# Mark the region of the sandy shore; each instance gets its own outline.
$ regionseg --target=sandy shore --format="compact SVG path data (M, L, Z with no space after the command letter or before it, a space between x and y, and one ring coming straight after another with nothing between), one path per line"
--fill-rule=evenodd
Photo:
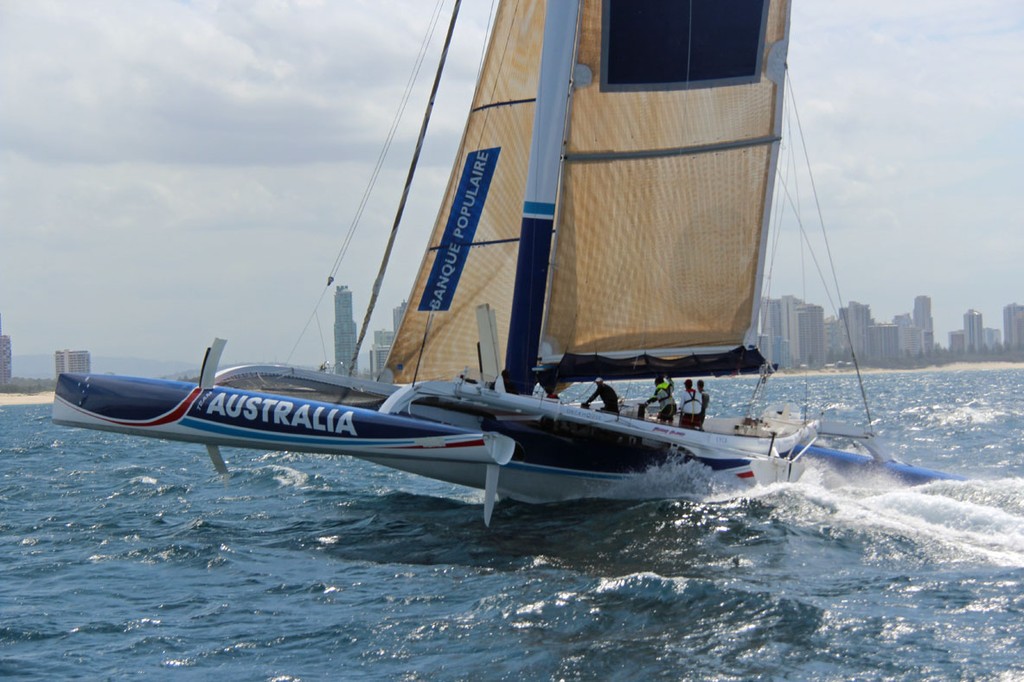
M0 406L21 405L43 404L52 403L54 398L53 391L33 394L11 393L0 393Z
M893 372L927 372L938 371L947 372L993 370L1024 369L1024 363L1000 362L992 362L974 363L962 362L939 366L910 369L888 369L866 368L861 369L863 374ZM16 393L0 393L0 406L45 404L53 402L54 396L52 391L32 394ZM802 374L839 374L854 373L851 367L841 369L815 370L784 370L780 372L780 376Z

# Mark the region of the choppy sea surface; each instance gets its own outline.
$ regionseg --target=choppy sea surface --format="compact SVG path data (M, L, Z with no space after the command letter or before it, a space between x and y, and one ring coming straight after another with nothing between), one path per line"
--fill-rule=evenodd
M54 426L47 406L0 407L0 678L25 679L158 677L163 679L582 680L1024 680L1024 370L869 374L863 378L877 429L903 461L969 477L908 489L884 480L844 481L814 469L798 483L742 490L712 484L689 466L651 473L649 488L631 486L619 499L536 505L499 501L490 528L483 526L480 493L375 467L354 459L226 449L231 473L226 483L214 472L203 447ZM854 377L773 377L768 399L805 402L834 416L857 418L861 396ZM751 379L711 380L713 415L745 409L755 383ZM639 396L646 385L622 388Z

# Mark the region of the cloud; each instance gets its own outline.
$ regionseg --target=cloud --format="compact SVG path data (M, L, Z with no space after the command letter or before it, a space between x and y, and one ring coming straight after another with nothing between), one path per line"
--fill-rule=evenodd
M320 300L332 264L358 208L436 7L420 0L296 1L38 0L0 5L0 313L17 353L48 353L64 347L87 348L97 355L189 359L215 335L229 337L226 362L271 359L319 365L332 346L330 295ZM1024 108L1024 8L1005 2L924 1L825 3L798 0L793 9L789 70L845 297L872 303L880 320L910 308L914 294L932 294L939 330L958 328L963 310L976 306L996 325L1002 304L1024 297L1006 282L1019 281L1022 212L1018 198L1024 151L1020 122ZM461 131L481 53L489 3L465 3L398 247L372 330L391 326L390 310L408 294ZM447 18L441 15L406 115L337 280L353 288L360 318L395 211ZM781 248L772 293L802 295L800 248ZM786 145L798 149L795 123Z

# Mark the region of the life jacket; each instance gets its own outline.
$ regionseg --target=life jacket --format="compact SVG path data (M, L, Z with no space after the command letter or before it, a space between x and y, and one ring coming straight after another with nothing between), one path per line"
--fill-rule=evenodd
M664 381L657 385L654 398L658 399L659 407L664 408L672 401L670 382Z
M701 413L701 401L700 394L693 389L684 389L683 397L682 410L683 413L693 415Z

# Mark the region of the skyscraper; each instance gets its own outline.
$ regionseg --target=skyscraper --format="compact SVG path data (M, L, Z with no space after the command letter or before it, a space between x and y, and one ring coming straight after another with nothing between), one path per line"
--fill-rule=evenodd
M869 305L859 303L851 300L847 307L840 309L840 319L845 321L848 329L853 352L857 357L866 358L868 349L868 329L873 323Z
M985 341L982 315L978 310L970 309L964 315L964 333L965 351L969 353L982 351L985 347Z
M825 363L825 339L824 312L822 307L814 304L801 304L796 307L797 327L798 335L799 361L801 365L805 365L810 368L821 368Z
M395 333L393 330L378 330L374 332L374 340L370 350L370 372L375 380L385 368L386 361L392 345Z
M788 344L783 336L782 310L781 301L777 299L765 299L761 308L761 335L758 344L764 356L769 363L781 367L789 367Z
M353 308L352 293L346 285L338 285L336 289L334 298L335 310L334 333L335 357L335 373L346 375L356 375L358 368L358 361L353 362L357 338L357 329L353 314Z
M407 301L403 301L401 304L393 309L393 329L396 333L404 316L408 305Z
M931 300L929 296L922 295L915 298L914 303L913 321L915 326L922 330L922 337L923 351L925 355L931 354L934 348L934 336L933 319L931 313Z
M896 359L900 357L899 336L899 327L894 324L872 324L868 329L868 350L870 358L879 359Z
M0 385L6 384L10 382L12 378L12 361L11 340L9 336L2 334L2 322L0 322Z
M1004 307L1003 312L1004 323L1003 332L1004 344L1007 349L1024 349L1024 306L1013 303Z
M923 336L923 331L914 321L910 313L894 316L893 323L898 328L899 346L899 354L903 357L914 357L922 354L924 349Z

